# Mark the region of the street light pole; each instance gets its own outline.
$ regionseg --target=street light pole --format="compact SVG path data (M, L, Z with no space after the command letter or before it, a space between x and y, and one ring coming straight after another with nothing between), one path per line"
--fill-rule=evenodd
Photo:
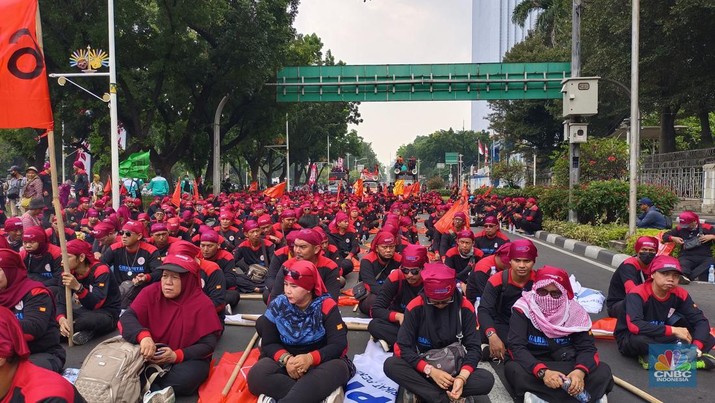
M581 52L580 41L581 36L580 31L582 4L582 0L572 0L572 30L571 77L580 77L581 64L580 59ZM580 161L580 144L572 142L569 133L568 137L569 145L569 221L573 222L577 222L577 214L572 208L574 197L574 188L579 182L580 171L579 167ZM568 124L577 122L578 117L571 117ZM570 132L567 127L566 133Z
M286 180L286 186L288 191L292 190L291 189L290 174L290 149L289 144L290 146L289 137L289 129L288 114L286 114L286 128L285 126L286 134L286 173L287 171Z
M221 100L215 112L213 132L213 170L212 174L213 190L213 194L219 194L221 190L220 189L221 178L220 177L220 119L222 111L228 99L228 95L226 95Z
M629 164L629 234L634 234L636 229L637 199L638 169L638 165L640 142L640 119L638 106L639 102L639 28L640 0L632 0L632 32L631 55L631 101L630 108L631 110L629 155L630 159Z
M119 171L119 152L117 98L117 83L116 60L115 32L114 15L114 0L108 0L108 32L109 74L109 92L110 98L109 102L110 114L110 132L111 154L111 174L112 184L111 188L113 209L118 209L120 205L120 195L119 188L120 184Z

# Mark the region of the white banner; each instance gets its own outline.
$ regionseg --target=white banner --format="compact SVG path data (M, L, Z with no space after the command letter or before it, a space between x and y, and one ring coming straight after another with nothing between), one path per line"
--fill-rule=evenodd
M357 369L355 376L349 380L345 390L345 402L374 403L382 403L395 402L397 394L398 385L384 374L383 369L384 362L387 358L392 356L392 353L388 353L383 350L378 343L368 340L364 354L356 354L353 361Z
M317 167L315 163L312 163L310 167L310 174L308 184L311 186L316 183L317 179Z
M77 149L75 162L80 160L84 165L85 171L87 172L89 181L92 181L91 166L91 155L87 152L81 147ZM88 150L90 149L88 141L84 141L83 146Z

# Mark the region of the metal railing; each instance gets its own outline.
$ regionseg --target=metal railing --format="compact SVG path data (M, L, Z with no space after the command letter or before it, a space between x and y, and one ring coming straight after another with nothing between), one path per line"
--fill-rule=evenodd
M715 163L715 148L702 149L651 155L643 157L640 182L650 184L661 185L675 192L678 197L685 198L703 198L703 165Z

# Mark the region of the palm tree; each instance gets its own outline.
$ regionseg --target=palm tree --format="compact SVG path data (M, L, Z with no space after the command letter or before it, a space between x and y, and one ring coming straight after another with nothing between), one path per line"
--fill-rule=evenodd
M550 45L554 45L556 38L557 21L563 20L559 17L565 16L569 9L568 5L571 3L567 0L524 0L515 7L512 16L512 21L523 28L530 14L534 12L538 13L535 30L545 35L545 37L550 38Z

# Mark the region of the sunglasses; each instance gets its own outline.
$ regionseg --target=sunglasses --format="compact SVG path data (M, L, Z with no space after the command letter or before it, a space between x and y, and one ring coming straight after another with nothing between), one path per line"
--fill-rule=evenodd
M133 232L129 231L121 231L118 233L122 236L130 236L134 234Z
M433 300L429 298L427 300L427 304L430 305L446 305L451 303L454 301L454 297L453 295L450 299L446 300Z
M562 292L558 290L549 291L544 288L540 288L536 290L537 295L542 296L550 295L553 299L558 299L562 297Z
M405 275L410 274L414 275L418 275L420 273L421 269L417 268L410 269L406 268L401 268L402 273Z
M284 277L290 277L295 280L298 280L303 277L312 277L312 275L310 274L302 274L296 271L283 268L283 271Z

